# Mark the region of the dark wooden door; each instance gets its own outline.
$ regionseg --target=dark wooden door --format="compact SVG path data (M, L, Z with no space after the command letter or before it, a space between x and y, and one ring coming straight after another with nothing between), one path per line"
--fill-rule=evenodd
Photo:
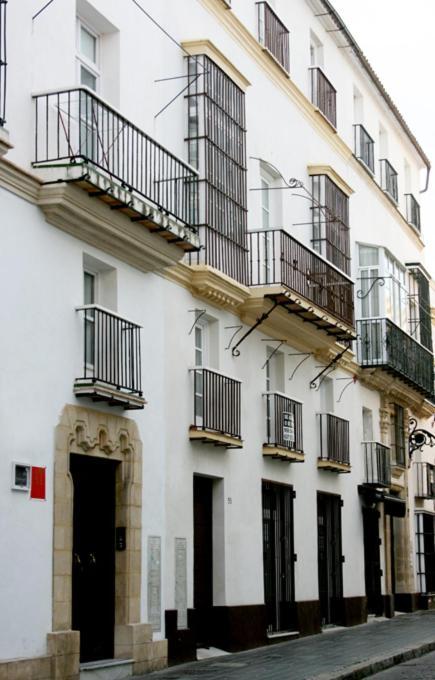
M342 561L341 538L341 500L339 496L322 493L318 493L317 507L318 515L318 565L319 595L322 625L341 622L342 614Z
M381 615L383 612L383 606L381 586L381 577L382 575L380 557L379 514L378 510L367 508L363 508L364 555L365 557L365 582L368 612L372 614Z
M289 487L268 482L263 482L262 489L263 523L263 555L265 600L267 621L267 629L269 633L292 629L294 601L294 553L293 530L293 489Z
M195 476L193 489L194 501L194 603L198 644L208 644L211 633L211 618L213 603L213 525L212 518L213 504L212 500L213 482L210 478Z
M113 658L114 652L115 555L115 482L116 462L80 455L71 455L70 468L74 485L73 543L72 604L72 628L80 631L80 658L82 662Z

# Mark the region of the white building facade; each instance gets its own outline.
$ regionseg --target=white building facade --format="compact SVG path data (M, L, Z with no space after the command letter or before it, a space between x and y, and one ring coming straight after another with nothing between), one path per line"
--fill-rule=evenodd
M0 411L5 444L0 461L0 512L3 541L0 594L0 665L27 678L77 679L93 662L101 670L117 660L126 677L195 657L197 646L210 644L232 651L317 632L326 624L357 625L369 616L428 607L434 590L434 463L430 448L408 455L409 418L430 429L433 416L433 361L429 284L418 196L427 186L431 164L329 0L299 0L295 3L211 0L155 1L76 0L72 3L0 2L0 177L2 309Z

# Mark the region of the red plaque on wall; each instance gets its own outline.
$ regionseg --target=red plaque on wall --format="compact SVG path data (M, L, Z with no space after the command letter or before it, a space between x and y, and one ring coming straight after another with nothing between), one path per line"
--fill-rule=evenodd
M34 499L39 499L46 500L46 467L31 467L31 482L30 497Z

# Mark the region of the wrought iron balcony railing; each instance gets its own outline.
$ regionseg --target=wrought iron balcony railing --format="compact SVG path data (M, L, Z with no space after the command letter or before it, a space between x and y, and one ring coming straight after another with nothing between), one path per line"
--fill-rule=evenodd
M435 466L425 462L416 462L413 464L415 479L415 497L425 499L435 499Z
M311 92L312 102L324 115L334 127L337 127L336 90L320 68L318 67L314 67L310 69L311 73Z
M280 447L303 453L302 418L302 404L291 399L284 395L277 392L270 392L265 393L266 399L266 415L267 437L267 446Z
M214 371L203 367L193 369L194 415L194 429L214 432L237 439L241 438L241 382Z
M259 41L275 58L288 73L290 69L289 36L289 31L276 14L267 2L257 2Z
M349 427L349 421L327 413L318 414L319 420L320 442L320 460L350 466Z
M142 408L141 367L140 326L113 313L97 305L85 305L76 309L82 314L83 322L83 368L82 375L75 380L74 389L77 396L90 396L96 400L104 399L116 403L124 403L126 408ZM129 400L130 396L134 398L130 404Z
M389 447L385 446L378 442L363 442L365 474L364 479L364 483L376 487L389 487L391 484L391 456Z
M354 125L355 145L355 155L357 159L361 160L370 171L372 173L374 173L374 141L362 124Z
M316 253L305 246L283 230L268 230L249 232L249 285L254 286L280 285L285 286L316 305L329 314L351 326L354 322L353 284L350 279Z
M117 181L124 187L146 199L164 213L172 216L188 227L196 222L197 175L193 169L164 148L86 88L74 88L35 96L35 153L34 166L47 166L76 165L82 162L92 165L109 178Z
M6 121L6 70L7 66L6 55L6 18L7 0L0 0L0 127L4 126Z
M410 194L405 194L406 200L406 214L408 223L415 227L420 233L421 229L420 206L419 204L413 195L409 193Z
M388 318L379 318L377 319L366 319L357 321L357 352L359 364L365 368L381 368L396 375L425 396L430 397L433 393L433 354L426 349Z
M381 159L380 162L380 172L381 186L382 190L386 193L397 203L398 201L398 184L397 180L398 174L394 168L387 159Z

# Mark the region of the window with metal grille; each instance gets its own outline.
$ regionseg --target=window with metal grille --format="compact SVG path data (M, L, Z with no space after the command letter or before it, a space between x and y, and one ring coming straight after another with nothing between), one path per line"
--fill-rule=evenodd
M409 333L414 339L419 340L421 344L432 352L432 328L429 281L423 272L419 267L408 265L409 269Z
M396 465L404 467L406 459L405 437L404 408L397 404L394 404L394 410L391 416L391 443L392 461L393 465Z
M188 137L189 161L199 172L198 219L197 223L203 248L199 253L190 255L190 262L209 264L236 280L245 283L247 275L247 217L245 99L243 91L206 55L187 57L189 83L187 96L188 108Z
M313 248L346 274L350 274L350 252L348 196L326 175L312 175L312 224L313 228L312 237Z
M431 593L435 592L435 516L428 513L416 513L416 546L417 568L418 588L421 593Z

